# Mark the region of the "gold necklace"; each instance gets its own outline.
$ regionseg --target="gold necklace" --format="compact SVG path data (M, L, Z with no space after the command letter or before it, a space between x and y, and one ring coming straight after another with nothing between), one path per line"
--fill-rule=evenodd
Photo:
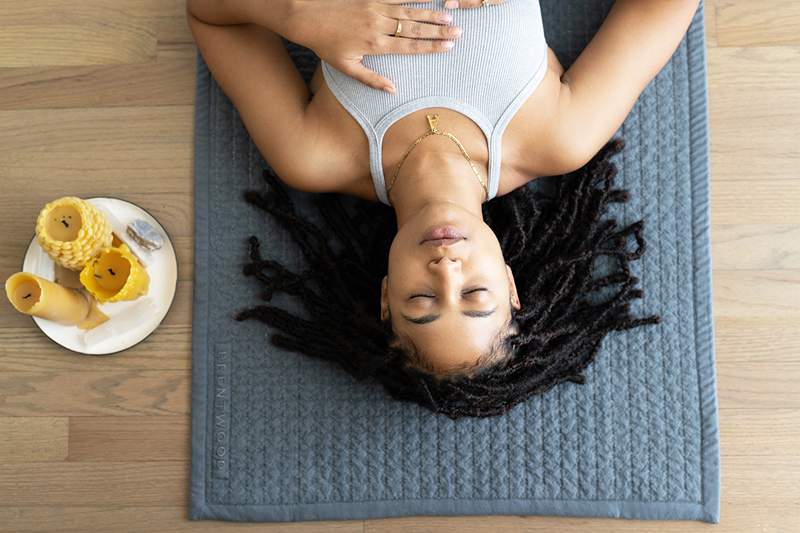
M488 188L484 180L482 179L470 157L459 140L454 136L448 132L443 132L438 129L438 114L427 114L426 116L430 130L421 136L417 138L407 150L396 167L390 182L386 187L387 197L397 178L400 168L410 153L422 140L431 135L436 134L446 136L453 140L457 145L461 152L468 162L474 173L476 178L480 184L484 191L486 199L488 196Z

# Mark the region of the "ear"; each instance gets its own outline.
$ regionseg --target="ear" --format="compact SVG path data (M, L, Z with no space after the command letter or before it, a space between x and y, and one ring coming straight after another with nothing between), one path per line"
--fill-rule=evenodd
M388 277L384 276L381 283L381 291L380 314L380 320L383 321L388 320L389 316L388 288Z
M510 295L512 307L517 310L521 309L521 304L518 295L513 274L509 265L506 263L507 275L508 273Z

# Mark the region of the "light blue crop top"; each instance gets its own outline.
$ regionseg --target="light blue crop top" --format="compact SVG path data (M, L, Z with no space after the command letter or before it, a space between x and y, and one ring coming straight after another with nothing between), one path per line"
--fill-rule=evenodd
M547 67L547 50L538 0L508 0L501 4L451 10L454 24L464 30L450 51L438 53L366 55L363 59L364 65L393 81L397 89L396 95L369 87L322 61L321 66L326 83L334 95L361 126L369 140L371 173L378 200L389 205L385 185L382 158L382 142L385 133L392 124L409 113L422 108L441 107L458 111L471 119L481 128L488 142L488 199L494 198L498 192L502 134L515 113L542 81ZM442 9L444 0L435 0L430 3L403 3L408 7Z

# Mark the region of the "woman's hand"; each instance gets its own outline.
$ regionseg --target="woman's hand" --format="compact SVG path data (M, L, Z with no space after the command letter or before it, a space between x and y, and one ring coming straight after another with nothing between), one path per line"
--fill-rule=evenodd
M443 6L448 9L463 8L475 8L485 6L499 5L505 2L505 0L485 0L485 5L482 0L447 0Z
M452 19L447 11L418 8L409 8L398 5L409 0L294 0L285 23L280 32L286 38L312 50L322 59L344 73L372 87L393 93L396 89L392 81L365 67L361 61L364 55L376 55L390 53L410 54L442 52L450 50L461 33L460 28L449 25ZM400 36L394 36L399 19L401 23ZM461 5L475 2L462 0ZM424 3L431 0L420 0Z

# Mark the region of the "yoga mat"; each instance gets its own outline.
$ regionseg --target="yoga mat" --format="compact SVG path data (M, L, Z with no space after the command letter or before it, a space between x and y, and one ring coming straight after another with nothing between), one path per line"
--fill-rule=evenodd
M394 401L374 381L357 382L334 364L271 347L267 326L257 321L235 322L232 317L241 308L258 303L258 283L242 274L250 233L261 237L263 253L298 267L303 265L286 232L241 198L244 189L265 187L260 173L267 165L248 136L238 114L198 56L195 144L195 267L193 321L191 518L249 521L286 521L366 518L416 515L535 514L719 521L719 457L710 274L706 76L702 5L674 57L643 93L619 132L627 146L615 159L621 169L615 185L630 190L631 202L612 206L611 214L626 224L644 217L648 251L631 267L641 279L645 298L632 304L636 314L661 314L661 324L610 334L586 374L587 384L563 383L496 418L452 420L412 404ZM547 39L565 66L570 64L600 25L612 2L591 0L542 0ZM307 80L317 59L305 49L291 49ZM297 310L293 303L280 294L275 303ZM308 195L294 193L306 207Z

